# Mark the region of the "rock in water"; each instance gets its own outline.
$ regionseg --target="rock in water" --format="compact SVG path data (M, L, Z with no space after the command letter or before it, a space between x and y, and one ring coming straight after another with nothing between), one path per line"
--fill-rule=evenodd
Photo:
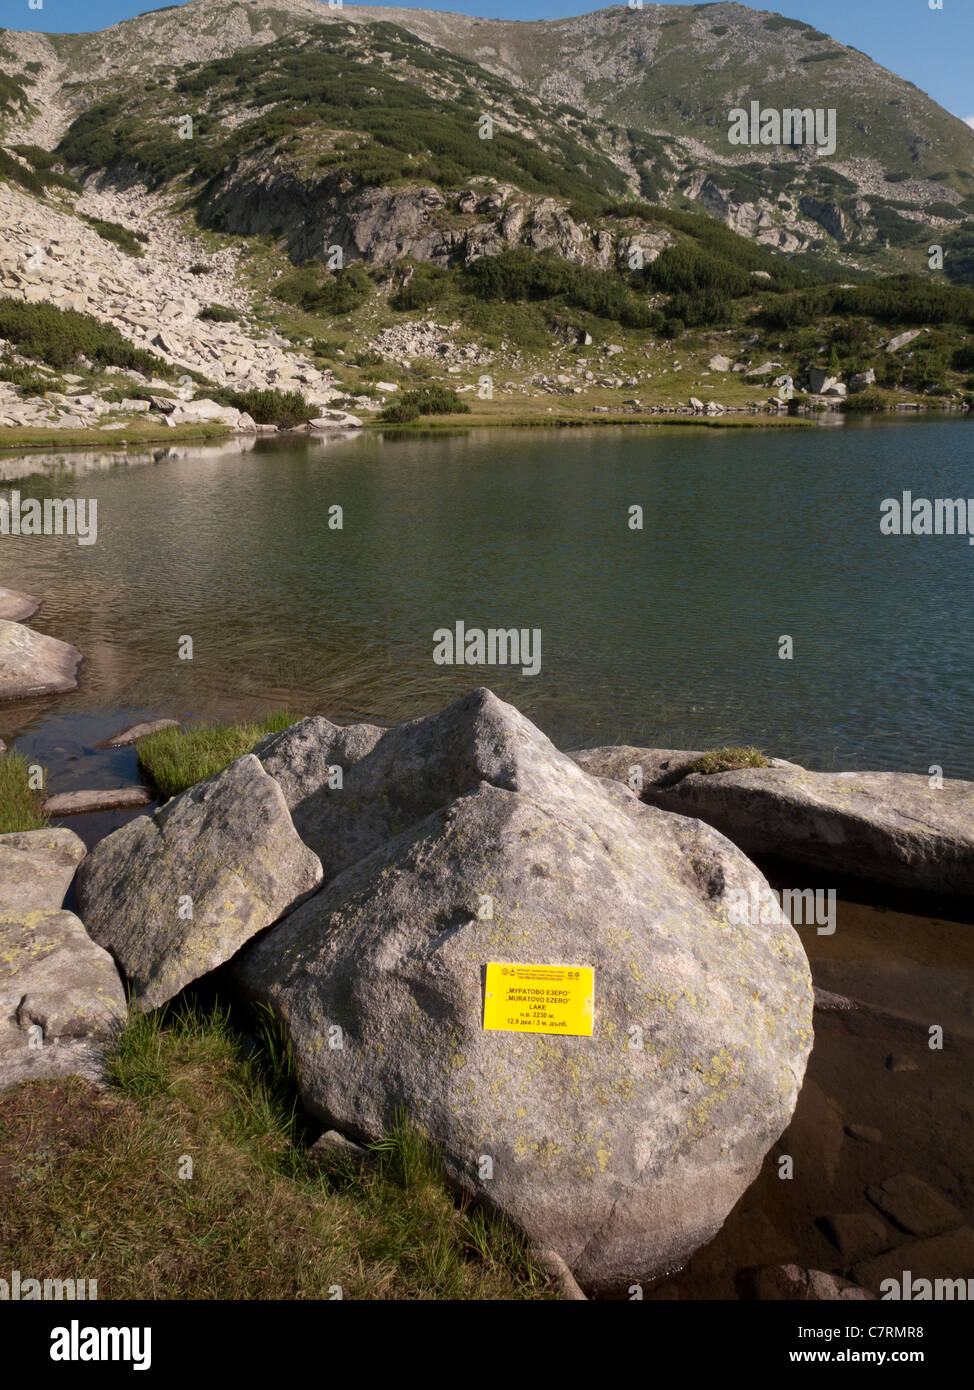
M100 842L84 862L78 877L78 908L92 937L111 952L132 985L140 1008L147 1010L159 1006L192 981L225 962L256 933L275 922L321 883L321 863L296 835L281 790L250 753L211 778L178 795L150 817L138 817Z
M333 842L329 884L238 957L233 971L250 996L271 1004L292 1038L304 1103L329 1126L360 1140L378 1139L402 1109L442 1150L450 1177L460 1188L506 1213L538 1244L556 1251L588 1288L610 1288L673 1268L716 1233L792 1114L812 1039L812 996L808 965L796 933L779 912L770 924L732 925L727 895L761 876L743 854L709 826L648 807L626 788L589 776L514 709L482 689L439 714L383 733L304 722L263 749L264 762L288 785L297 825ZM595 1013L592 1037L484 1030L484 969L490 961L590 966L594 969ZM335 758L338 737L348 758L342 791L321 786L321 770Z
M0 587L0 619L16 622L23 622L34 615L41 606L42 600L21 592Z
M121 982L109 954L90 940L77 916L59 909L77 867L86 854L83 842L72 832L61 828L0 835L0 1089L28 1080L78 1073L93 1077L101 1074L104 1050L125 1018L126 1004Z
M704 820L731 838L746 854L772 855L819 870L881 884L943 896L974 897L974 783L946 779L941 787L931 787L927 776L870 772L824 773L780 766L684 776L672 785L648 785L643 795L655 805Z
M84 659L79 651L69 644L36 632L20 623L0 620L0 699L16 699L67 692L78 687L77 672Z

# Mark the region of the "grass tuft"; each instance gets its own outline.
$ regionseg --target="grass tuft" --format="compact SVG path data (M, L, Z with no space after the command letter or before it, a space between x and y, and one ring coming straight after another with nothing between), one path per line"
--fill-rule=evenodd
M28 764L20 754L8 753L0 757L0 834L38 830L47 827L48 821L41 811L36 797L28 784Z
M162 797L170 797L215 774L252 749L257 742L268 734L282 731L302 717L288 711L279 711L260 721L216 726L202 725L185 730L173 729L162 730L139 741L137 748L140 767L152 782Z
M751 767L769 767L768 759L754 746L726 747L706 752L688 765L686 771L707 774L711 774Z

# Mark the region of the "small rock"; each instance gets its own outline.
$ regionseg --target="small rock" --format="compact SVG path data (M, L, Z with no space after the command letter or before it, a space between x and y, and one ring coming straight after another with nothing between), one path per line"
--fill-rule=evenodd
M867 1189L866 1195L873 1204L898 1226L909 1234L919 1236L932 1236L960 1226L964 1217L944 1196L920 1178L906 1172L887 1179L883 1182Z
M67 692L78 688L77 672L85 658L73 646L37 632L18 623L0 620L0 701Z
M125 788L82 790L51 795L44 801L44 811L47 816L58 817L114 809L140 808L151 804L154 798L145 787L137 786Z
M889 1245L889 1235L883 1222L874 1214L867 1212L834 1215L826 1218L824 1224L827 1233L848 1264L878 1253Z

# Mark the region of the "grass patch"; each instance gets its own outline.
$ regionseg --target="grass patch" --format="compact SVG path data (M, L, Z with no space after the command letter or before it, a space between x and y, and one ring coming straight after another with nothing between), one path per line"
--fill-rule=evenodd
M35 793L28 786L28 764L20 754L8 753L0 757L0 834L38 830L47 827L47 818L41 813Z
M79 1079L32 1083L0 1095L0 1195L5 1211L0 1251L3 1266L97 1279L99 1299L330 1299L338 1286L346 1299L514 1299L558 1296L508 1224L456 1203L444 1183L438 1158L418 1135L400 1121L376 1148L374 1161L359 1167L344 1158L317 1168L305 1156L309 1132L295 1103L290 1056L269 1016L258 1016L247 1036L235 1028L227 1009L182 1003L174 1008L131 1018L111 1063L111 1086L102 1092ZM193 1159L193 1177L180 1178L182 1155Z
M261 739L270 733L279 732L298 721L302 716L286 711L279 711L260 721L225 725L201 725L186 730L168 729L149 735L137 744L139 765L163 797L170 797L217 773L247 752Z
M144 257L143 244L147 239L143 234L139 234L124 226L113 221L95 218L82 214L82 220L94 229L102 239L112 242L126 253L136 258Z
M743 747L729 747L708 751L687 765L686 771L710 774L752 767L760 768L769 766L768 760L757 748L750 746Z

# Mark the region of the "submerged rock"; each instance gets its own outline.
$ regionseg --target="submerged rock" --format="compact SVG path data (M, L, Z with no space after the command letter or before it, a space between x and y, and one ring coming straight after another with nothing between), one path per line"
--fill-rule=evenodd
M143 722L126 729L97 745L99 749L109 749L128 746L137 743L140 739L169 728L180 728L180 721L170 718L160 718L155 720Z
M43 601L25 593L0 587L0 619L16 622L24 622L35 614L41 606Z
M440 1147L454 1184L513 1219L537 1245L558 1255L584 1286L606 1289L674 1267L717 1231L791 1116L811 1043L812 996L807 962L796 933L779 912L760 924L734 926L727 912L728 894L760 875L738 849L708 826L646 806L624 788L588 775L512 707L482 689L435 715L388 731L309 720L257 747L265 768L281 780L299 832L325 859L326 886L238 956L233 973L251 997L268 1002L283 1021L295 1051L302 1098L327 1125L362 1142L382 1137L401 1110ZM491 962L591 967L595 972L592 1036L484 1029L485 967ZM342 789L328 785L325 773L343 762Z
M71 691L78 687L77 673L84 659L81 653L71 645L37 632L19 623L0 619L0 699L12 700Z
M315 888L321 879L321 864L296 835L280 787L248 753L220 773L172 799L151 817L136 818L100 842L84 862L78 878L78 908L93 939L111 951L133 988L138 1006L145 1010L159 1006L191 982L225 962L255 934L276 921Z

